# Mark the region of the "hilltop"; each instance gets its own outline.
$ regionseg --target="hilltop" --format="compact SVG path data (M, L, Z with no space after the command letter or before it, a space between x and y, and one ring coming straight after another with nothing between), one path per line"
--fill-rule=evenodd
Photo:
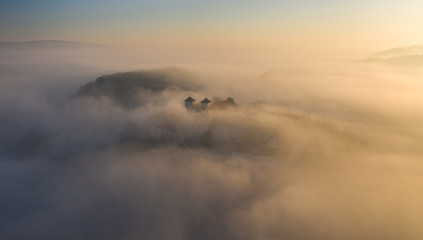
M117 104L128 108L140 106L150 102L157 97L160 97L160 93L166 90L175 91L197 91L201 89L202 85L194 80L194 77L192 73L185 69L173 67L159 69L117 73L98 77L95 81L89 82L81 87L80 88L77 93L78 97L86 96L97 97L107 97Z

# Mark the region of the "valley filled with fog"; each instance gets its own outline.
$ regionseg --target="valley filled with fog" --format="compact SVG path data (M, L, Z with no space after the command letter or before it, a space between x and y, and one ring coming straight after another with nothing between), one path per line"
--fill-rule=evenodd
M423 172L423 96L423 72L417 63L411 66L387 64L361 55L310 56L290 54L286 56L233 56L226 58L217 54L210 58L181 55L162 56L116 49L103 46L51 42L26 46L0 45L0 191L0 239L352 239L421 239L423 235L421 228ZM206 113L188 111L183 102L190 95L199 102L206 97L216 102L232 97L238 106ZM233 152L264 145L271 140L277 157L265 161L234 158ZM162 129L183 136L183 145L155 139L151 129Z

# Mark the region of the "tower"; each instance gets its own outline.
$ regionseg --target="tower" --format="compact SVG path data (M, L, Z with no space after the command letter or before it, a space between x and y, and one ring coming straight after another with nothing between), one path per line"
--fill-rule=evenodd
M207 111L211 109L211 103L212 101L207 98L203 99L201 102L201 106L202 110L207 110Z
M185 104L185 107L188 109L193 110L195 107L195 99L193 99L190 95L188 98L184 100Z

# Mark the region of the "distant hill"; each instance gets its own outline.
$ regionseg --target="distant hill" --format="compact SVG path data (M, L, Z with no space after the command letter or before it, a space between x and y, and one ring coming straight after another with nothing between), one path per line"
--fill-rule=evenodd
M416 45L414 46L398 48L394 48L383 51L373 54L367 58L360 62L373 63L379 63L392 66L401 67L418 68L423 67L423 45Z
M398 57L408 55L423 55L423 45L416 45L414 46L398 48L394 48L383 51L373 54L373 57L380 57L387 58Z
M87 96L90 97L105 97L110 99L119 105L130 108L140 106L152 102L156 99L160 100L161 98L160 93L166 90L179 91L190 91L194 92L199 90L202 86L197 82L195 80L192 73L187 70L180 68L173 67L161 69L144 71L117 73L110 75L106 75L99 77L95 80L84 85L78 90L77 95L79 97Z
M396 66L401 67L423 67L423 55L410 55L408 56L402 56L387 58L368 58L362 61L362 62L373 63L380 63L388 65Z
M0 42L0 50L20 50L18 49L25 50L36 50L41 49L39 50L50 49L65 49L88 48L97 48L104 47L103 45L92 43L87 43L71 41L49 40L42 40L38 41L24 41L20 42L6 41Z

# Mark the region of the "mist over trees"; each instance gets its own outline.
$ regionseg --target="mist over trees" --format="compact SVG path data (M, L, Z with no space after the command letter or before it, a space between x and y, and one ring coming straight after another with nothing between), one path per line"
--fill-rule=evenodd
M298 66L283 66L279 69L262 69L250 77L250 68L236 73L221 72L221 78L213 75L215 67L196 75L187 68L157 68L138 71L114 65L116 58L107 59L95 64L81 53L32 53L14 58L2 57L0 63L0 195L0 239L269 239L422 239L421 221L423 196L418 191L423 181L422 117L420 110L423 105L421 75L400 72L386 67L344 61ZM223 150L232 144L243 147L266 141L270 137L277 138L275 144L283 150L283 158L275 162L235 160ZM185 109L183 100L190 95L196 99L209 98L215 100L233 96L240 107L215 112L212 117ZM200 144L184 146L155 143L151 137L151 126L183 131L185 137Z
M188 71L181 68L174 68L176 67L156 70L133 72L118 73L110 75L105 75L98 78L95 81L87 83L78 90L78 96L91 96L98 97L105 96L110 98L117 103L127 107L136 107L152 101L147 98L140 95L148 95L160 93L166 90L181 91L187 91L196 92L201 89L201 84L195 81L194 76ZM139 101L140 98L144 98L144 102Z

